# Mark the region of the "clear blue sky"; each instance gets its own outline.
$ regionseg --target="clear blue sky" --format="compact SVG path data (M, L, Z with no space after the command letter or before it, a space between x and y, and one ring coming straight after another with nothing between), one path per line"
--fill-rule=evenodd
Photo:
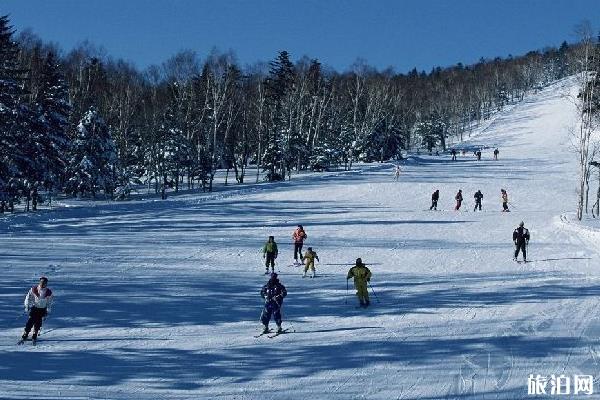
M550 45L557 46L564 40L574 42L573 26L587 18L596 31L600 26L600 0L286 0L1 0L0 14L10 14L13 25L19 30L30 28L45 40L57 42L66 51L86 39L106 49L111 56L131 61L141 68L160 63L181 49L193 49L202 57L214 46L222 50L233 50L242 64L271 60L279 50L287 49L295 60L304 54L316 58L340 71L346 70L359 56L377 68L393 67L397 72L405 72L415 67L429 71L432 67L474 63L481 57L516 55Z

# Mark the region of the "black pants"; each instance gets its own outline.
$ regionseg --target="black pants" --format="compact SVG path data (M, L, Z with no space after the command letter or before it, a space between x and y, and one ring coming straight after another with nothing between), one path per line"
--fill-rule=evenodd
M522 251L524 261L527 258L526 253L526 244L525 242L521 242L516 244L515 254L514 257L517 258L520 250L521 251Z
M33 337L37 337L39 330L41 329L43 317L47 315L47 308L40 308L32 307L29 313L29 318L26 324L25 328L24 337L27 337L33 326L34 330Z
M438 200L432 200L432 204L430 208L430 210L434 209L437 210L437 204Z
M303 243L295 243L294 246L294 260L297 260L299 256L300 260L303 260L302 251Z
M269 267L270 265L271 267L274 272L275 260L275 253L271 253L267 252L266 255L266 257L265 266L268 271Z
M503 203L503 211L509 211L508 204L507 202L503 202L502 205Z
M482 206L481 201L476 201L475 204L474 210L475 212L478 208L481 212L482 209Z
M281 309L281 305L275 301L271 301L266 303L261 316L261 322L266 326L268 326L270 320L272 315L278 327L282 322Z

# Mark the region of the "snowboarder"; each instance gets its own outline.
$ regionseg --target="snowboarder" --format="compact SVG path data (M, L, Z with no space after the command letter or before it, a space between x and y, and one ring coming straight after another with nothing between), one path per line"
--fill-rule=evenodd
M357 258L356 263L349 271L347 275L347 280L354 277L354 284L361 307L368 307L370 303L369 299L368 290L368 282L370 282L371 275L371 271L362 262L362 258Z
M270 265L273 273L274 273L275 260L278 254L278 250L277 245L274 239L274 236L269 236L268 240L265 244L263 248L263 258L265 258L265 264L266 270L265 274L269 274L269 267Z
M457 150L453 149L451 150L452 160L452 161L456 161L457 159L456 155L456 151Z
M431 206L429 210L437 210L437 205L439 198L439 190L436 189L433 193L431 197L432 202Z
M304 230L302 225L298 225L296 229L293 233L292 238L294 242L294 264L299 266L298 260L298 256L302 262L303 261L302 250L304 240L308 237Z
M509 208L508 207L508 197L507 193L505 189L501 189L501 195L503 210L501 211L506 212L510 212Z
M32 328L34 329L32 337L32 341L35 343L42 325L43 320L50 312L53 296L52 292L48 286L48 278L44 276L41 276L38 285L32 287L28 292L24 300L25 312L30 314L21 338L21 343L27 339Z
M477 150L476 153L477 160L480 161L481 159L481 154L482 156L481 150Z
M481 191L479 190L474 194L475 204L474 211L475 211L479 208L480 212L482 209L482 201L483 195Z
M494 153L493 151L494 156L494 160L498 160L499 150L498 148L495 148Z
M459 190L455 197L456 203L455 209L457 212L460 208L463 200L462 191L460 188Z
M264 308L261 314L261 321L263 325L263 333L265 334L269 332L269 325L268 327L272 315L277 325L277 333L282 333L282 328L281 326L282 322L281 309L283 301L287 294L287 290L283 284L281 284L276 273L272 273L270 279L263 287L260 293L261 297L265 300Z
M397 165L395 169L394 180L397 181L398 181L400 176L401 170L399 165Z
M516 261L520 250L522 251L523 257L523 261L527 262L526 250L528 243L530 239L530 235L528 229L524 227L524 223L522 220L514 231L513 234L513 241L516 247L513 260Z
M311 269L311 273L310 277L313 278L315 277L315 264L314 266L315 259L320 262L319 258L316 252L313 251L312 247L308 247L307 251L304 255L304 259L305 265L303 277L304 278L309 269Z

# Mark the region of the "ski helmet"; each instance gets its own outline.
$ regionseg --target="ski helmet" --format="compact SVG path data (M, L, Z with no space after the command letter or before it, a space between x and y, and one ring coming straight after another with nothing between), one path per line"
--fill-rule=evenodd
M308 247L308 251L312 251L312 247Z
M356 265L359 266L359 265L363 265L362 260L361 258L357 258L356 261Z
M271 277L271 280L277 280L278 278L278 277L277 273L273 272L270 277Z

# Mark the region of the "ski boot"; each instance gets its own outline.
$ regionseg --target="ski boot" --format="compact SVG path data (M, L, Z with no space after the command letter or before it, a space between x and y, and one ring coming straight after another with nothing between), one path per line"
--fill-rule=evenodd
M281 326L281 324L277 325L277 328L276 333L278 334L282 332L283 332L283 330Z
M262 335L263 334L267 334L269 331L268 325L263 325Z

